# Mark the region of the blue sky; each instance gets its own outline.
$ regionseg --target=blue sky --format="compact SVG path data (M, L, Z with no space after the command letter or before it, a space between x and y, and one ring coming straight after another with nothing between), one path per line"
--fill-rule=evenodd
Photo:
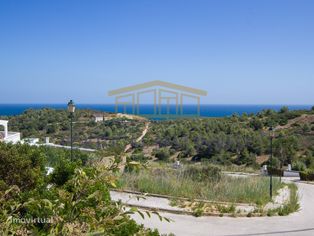
M217 1L187 0L162 0L124 1L120 0L86 1L73 0L59 1L29 1L0 0L0 103L63 103L72 98L78 103L113 103L113 98L107 96L108 91L117 88L157 79L208 90L208 96L202 99L202 103L217 104L314 104L314 1L264 0L221 0Z

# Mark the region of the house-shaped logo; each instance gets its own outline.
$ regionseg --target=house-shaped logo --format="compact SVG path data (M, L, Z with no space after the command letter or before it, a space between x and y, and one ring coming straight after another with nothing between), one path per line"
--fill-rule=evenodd
M185 100L193 100L196 108L194 116L196 115L200 116L200 96L207 96L207 91L202 90L171 83L158 80L148 82L136 85L126 87L110 91L108 93L109 96L115 96L115 110L117 113L121 105L124 113L127 113L127 107L131 107L132 114L141 114L140 108L141 106L141 98L148 95L153 99L153 111L151 115L156 117L163 116L180 116L185 115L184 106ZM174 112L170 112L170 105L174 108ZM166 108L166 112L164 112L163 108Z

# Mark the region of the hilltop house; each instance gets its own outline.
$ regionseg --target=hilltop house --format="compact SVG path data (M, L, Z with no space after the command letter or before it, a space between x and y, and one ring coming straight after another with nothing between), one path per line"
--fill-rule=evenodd
M21 136L19 132L9 132L8 129L8 121L6 120L0 120L0 126L2 126L4 127L4 131L0 131L0 141L3 141L7 143L14 143L14 144L21 141Z
M107 113L95 113L94 115L93 113L93 118L95 122L102 122L108 120L112 119L110 118L112 117L109 117Z
M104 121L104 115L100 113L97 113L93 115L94 121L96 122L100 122Z

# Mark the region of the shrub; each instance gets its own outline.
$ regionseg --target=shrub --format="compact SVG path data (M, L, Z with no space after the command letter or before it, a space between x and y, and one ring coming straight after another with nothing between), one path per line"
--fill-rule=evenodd
M52 134L56 132L57 128L56 125L52 125L48 126L46 133L48 134Z
M55 188L53 185L48 192L46 188L44 193L35 189L30 193L26 194L21 192L16 186L11 186L7 191L0 191L0 235L26 235L18 232L28 232L27 235L124 235L159 235L157 231L145 230L142 225L137 225L135 221L130 218L121 204L111 202L108 187L112 185L110 175L106 169L92 170L88 173L81 169L76 169L72 177L65 185ZM53 219L52 223L46 224L27 223L27 224L6 223L8 218L18 218L22 216L25 218L42 218ZM136 209L129 211L136 213Z
M70 160L70 153L71 151L66 149L62 149L51 147L42 146L38 148L40 149L40 151L45 154L47 165L51 166L52 167L58 166L63 160ZM91 156L85 152L84 152L77 150L73 150L73 160L79 164L80 165L86 165L89 160L91 160Z
M249 125L255 130L259 130L263 128L263 123L260 119L256 118L255 118L251 120Z
M310 128L309 124L304 124L302 127L302 131L305 133L309 132L311 130L311 126Z
M21 190L33 188L41 184L44 180L43 173L45 172L44 165L44 155L38 148L27 145L16 145L1 143L0 141L0 179L8 185L17 185Z
M314 181L314 170L307 170L305 171L301 171L300 174L300 179L304 181Z
M247 149L245 149L238 157L235 161L235 164L241 165L245 164L246 165L255 165L256 163L256 157L253 153L249 153Z
M298 171L304 171L306 170L306 166L304 162L300 161L297 161L292 164L292 169Z
M155 154L155 157L159 160L160 160L164 161L169 159L170 157L170 153L168 148L161 148L157 150Z
M59 186L60 186L64 184L74 175L75 169L77 166L74 162L70 162L69 160L64 159L60 161L60 162L55 168L51 176L51 182L56 184Z
M142 153L137 153L139 154L132 154L129 159L132 161L140 162L143 163L147 162L148 158Z
M215 155L210 159L210 163L211 162L215 164L230 165L232 164L231 159L231 157L229 153L225 152L221 152L221 153Z
M280 161L277 157L273 157L271 162L270 158L267 162L265 162L266 165L269 166L269 168L278 169L280 166Z
M204 166L195 166L191 165L187 167L184 170L183 174L187 177L189 177L194 180L199 182L209 180L213 180L217 181L220 180L222 175L221 172L220 168L219 168L215 166L208 165Z

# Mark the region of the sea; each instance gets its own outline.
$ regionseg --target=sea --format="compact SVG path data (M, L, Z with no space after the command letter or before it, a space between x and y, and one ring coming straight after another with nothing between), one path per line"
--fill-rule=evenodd
M200 116L205 117L223 117L230 116L234 114L240 115L244 113L251 114L255 114L265 109L271 109L277 111L284 106L286 106L291 110L298 110L311 109L312 105L247 105L229 105L207 104L200 104ZM29 109L40 109L44 108L63 109L67 109L67 104L0 104L0 116L13 116L21 114ZM88 109L107 112L115 112L115 104L76 104L77 109ZM141 114L146 115L153 114L154 110L154 105L144 104L139 106L138 114L141 115ZM183 113L187 115L191 115L197 113L197 105L188 104L190 105L183 105ZM163 114L176 114L176 106L172 105L166 106L164 104L161 108ZM133 113L132 106L126 106L124 107L119 107L118 112L121 112L131 114ZM137 113L137 107L134 112Z

